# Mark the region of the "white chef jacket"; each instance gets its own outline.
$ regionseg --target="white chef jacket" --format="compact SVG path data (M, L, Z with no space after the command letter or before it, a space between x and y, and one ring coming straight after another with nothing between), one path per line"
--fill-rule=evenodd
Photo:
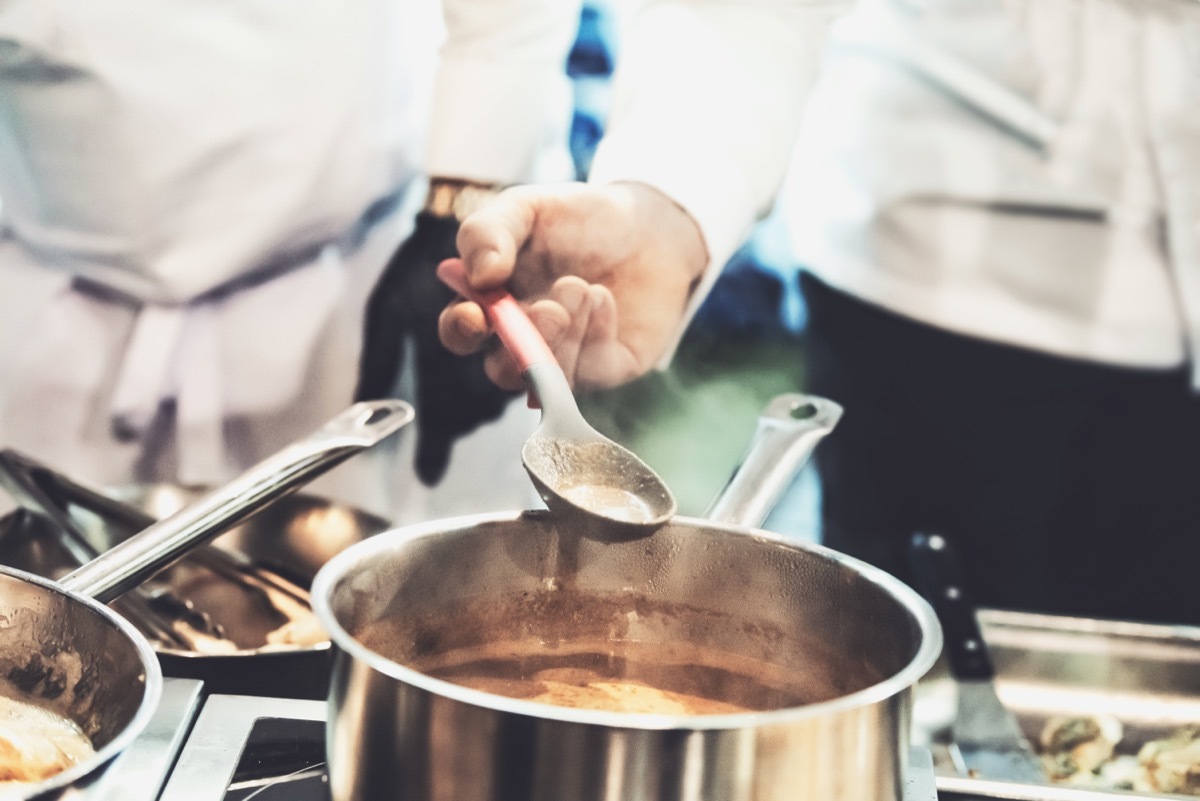
M98 484L154 479L203 484L217 482L311 430L349 404L356 380L365 300L391 252L409 231L418 171L504 183L568 175L569 86L563 66L578 23L579 3L541 0L318 0L298 4L248 0L233 5L166 0L8 0L0 5L0 383L0 444L17 447ZM165 399L176 403L176 428L164 443L156 441L156 411ZM399 492L416 483L407 460L392 486ZM514 447L515 476L527 487ZM344 500L358 501L351 479ZM464 496L448 479L446 491Z
M794 153L784 204L800 262L833 285L886 308L950 330L1076 358L1140 367L1175 367L1200 346L1200 4L1194 0L863 0L853 3L758 0L751 4L663 0L651 3L629 36L636 53L622 67L646 71L623 87L609 138L596 155L592 180L640 179L663 189L697 217L712 256L708 282L770 203ZM814 86L818 53L826 57Z

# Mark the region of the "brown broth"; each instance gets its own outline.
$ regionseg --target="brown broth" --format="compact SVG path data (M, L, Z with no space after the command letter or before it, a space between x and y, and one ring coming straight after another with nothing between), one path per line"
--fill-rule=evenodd
M695 715L761 711L799 706L838 694L823 682L759 660L733 655L707 652L685 645L606 640L602 641L559 643L553 647L529 642L500 642L399 661L426 675L492 694L566 707L632 713ZM368 628L359 639L371 649L386 656L389 638L374 636L386 632L383 627Z

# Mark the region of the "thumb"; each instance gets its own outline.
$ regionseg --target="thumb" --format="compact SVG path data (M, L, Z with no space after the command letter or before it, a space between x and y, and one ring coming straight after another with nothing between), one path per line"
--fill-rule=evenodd
M467 271L470 285L477 289L490 289L504 285L512 276L518 254L530 237L537 217L533 195L517 187L503 191L463 222L459 230L456 243Z

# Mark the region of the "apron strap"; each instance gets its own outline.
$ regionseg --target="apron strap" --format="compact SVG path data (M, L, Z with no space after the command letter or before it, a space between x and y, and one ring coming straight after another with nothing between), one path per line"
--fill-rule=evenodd
M114 433L118 438L127 441L141 437L153 421L161 402L175 396L172 370L178 350L184 325L186 310L182 307L161 306L146 304L138 311L131 337L119 370L112 397L111 416Z

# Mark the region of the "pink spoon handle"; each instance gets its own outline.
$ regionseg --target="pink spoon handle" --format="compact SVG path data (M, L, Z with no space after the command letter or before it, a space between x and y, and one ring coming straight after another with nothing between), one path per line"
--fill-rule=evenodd
M503 290L481 292L474 290L469 286L465 267L460 259L448 259L439 264L437 271L438 278L462 296L480 305L483 309L501 341L516 361L520 371L525 372L534 364L549 362L557 365L555 357L539 331L511 294Z

